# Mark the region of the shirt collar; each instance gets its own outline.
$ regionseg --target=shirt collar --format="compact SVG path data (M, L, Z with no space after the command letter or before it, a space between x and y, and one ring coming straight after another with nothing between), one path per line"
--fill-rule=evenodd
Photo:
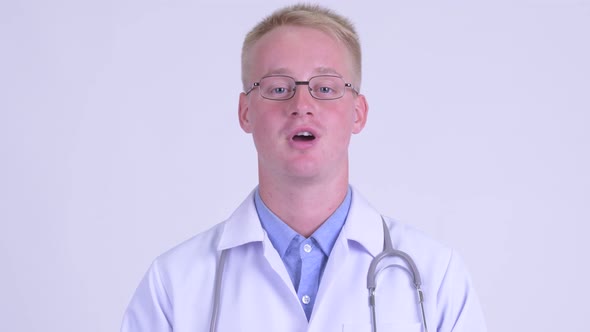
M256 188L254 198L255 206L262 226L266 231L271 242L281 257L283 257L292 241L299 234L281 220L265 205L260 196L258 188ZM347 218L352 199L352 191L350 186L343 201L335 211L311 236L318 244L325 255L329 255Z

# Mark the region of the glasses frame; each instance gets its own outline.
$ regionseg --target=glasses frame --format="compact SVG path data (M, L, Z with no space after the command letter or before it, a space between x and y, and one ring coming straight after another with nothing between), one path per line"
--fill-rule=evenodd
M261 91L259 88L259 95L263 98L268 100L279 101L284 101L292 99L296 93L297 86L302 85L308 86L308 91L313 98L317 100L336 100L342 98L346 92L343 92L341 96L334 98L318 98L312 94L312 90L309 86L311 80L315 78L322 77L332 77L341 79L344 83L344 89L349 88L354 91L358 96L359 92L351 83L347 83L341 76L335 75L318 75L311 77L306 81L298 81L294 78L290 76L286 75L270 75L262 77L259 81L253 83L249 90L244 93L248 96L256 87L260 87L260 83L263 79L271 77L281 77L288 78L294 80L295 86L291 95L289 98L282 99L270 98L263 96Z

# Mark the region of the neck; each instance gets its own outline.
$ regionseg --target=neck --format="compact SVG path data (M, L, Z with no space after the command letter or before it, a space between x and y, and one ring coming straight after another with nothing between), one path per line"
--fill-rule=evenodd
M308 237L323 224L323 222L329 218L340 205L343 201L347 193L348 187L348 177L346 177L327 182L319 183L307 183L299 181L292 184L281 182L276 182L270 181L261 177L259 187L260 195L265 204L270 210L295 231L303 236Z

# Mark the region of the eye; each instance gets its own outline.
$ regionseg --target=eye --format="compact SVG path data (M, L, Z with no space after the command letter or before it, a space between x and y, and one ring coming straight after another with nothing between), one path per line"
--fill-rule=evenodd
M287 85L279 84L268 84L270 85L264 87L263 92L265 96L270 96L268 97L277 96L281 96L289 93L289 88Z
M283 87L277 87L273 88L270 92L273 94L282 94L287 92L287 88Z
M262 96L269 99L288 99L291 95L294 90L294 82L292 78L284 76L270 76L262 79L260 83L261 91Z
M329 99L337 97L341 94L342 88L343 83L341 79L337 77L327 76L317 76L312 78L310 82L310 89L312 90L312 94L317 98L324 99L324 98Z
M319 87L317 88L318 92L325 94L329 94L334 92L334 91L331 87L325 86L321 87Z

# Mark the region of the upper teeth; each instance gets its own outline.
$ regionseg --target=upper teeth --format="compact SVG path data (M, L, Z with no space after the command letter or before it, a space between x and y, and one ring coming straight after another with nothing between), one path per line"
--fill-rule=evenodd
M307 131L305 131L297 133L297 136L313 136L313 134Z

